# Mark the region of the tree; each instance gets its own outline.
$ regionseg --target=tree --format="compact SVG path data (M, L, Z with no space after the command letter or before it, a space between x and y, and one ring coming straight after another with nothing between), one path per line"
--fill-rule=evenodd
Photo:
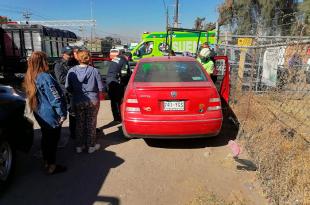
M203 24L204 20L205 22L205 18L203 18L197 17L194 23L194 29L198 30L202 30L204 25Z
M298 26L295 30L296 31L293 31L295 35L300 35L309 36L310 34L310 0L304 0L303 2L298 5L298 10L303 13L303 17L301 22L299 21L300 24Z
M204 30L208 31L213 30L216 28L216 23L212 22L209 22L204 25Z
M220 15L219 22L221 24L228 26L231 31L236 34L248 34L253 35L258 33L268 35L289 35L294 22L297 9L298 2L295 0L272 0L274 1L266 0L225 0L218 9Z
M10 21L7 17L3 16L0 16L0 24L3 23L8 23L6 22Z

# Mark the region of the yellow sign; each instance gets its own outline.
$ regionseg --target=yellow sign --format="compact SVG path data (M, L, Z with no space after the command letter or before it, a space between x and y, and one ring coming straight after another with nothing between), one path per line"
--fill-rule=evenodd
M251 46L252 42L252 38L238 38L238 46Z

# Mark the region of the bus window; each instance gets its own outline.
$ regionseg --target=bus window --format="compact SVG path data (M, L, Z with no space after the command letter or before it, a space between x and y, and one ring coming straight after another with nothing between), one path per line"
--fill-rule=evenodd
M39 32L34 32L32 33L33 43L33 48L34 46L33 50L36 51L42 51L41 37Z
M44 41L45 43L45 52L47 53L48 57L52 57L51 46L51 44L50 37L46 37Z
M16 56L20 56L21 43L20 40L20 35L19 31L13 31L14 47L14 51L15 49L14 54Z
M68 44L68 39L67 38L63 38L63 47L67 46Z
M52 57L58 57L58 52L56 38L54 37L52 37Z
M26 55L28 58L31 54L33 50L32 45L30 32L29 31L25 31L24 34L25 49L27 53L26 54Z
M10 32L5 32L4 35L4 47L5 52L4 52L6 56L14 56L13 50L13 46L12 33Z
M167 47L166 43L163 42L159 44L158 49L162 52L166 51L168 49L168 45Z
M136 55L137 53L137 56L141 57L145 55L148 55L152 53L153 49L154 42L153 41L149 41L144 43L138 48Z
M58 40L57 44L58 42L58 53L61 54L61 50L63 46L62 47L63 42L62 44L62 38L60 37L57 38Z

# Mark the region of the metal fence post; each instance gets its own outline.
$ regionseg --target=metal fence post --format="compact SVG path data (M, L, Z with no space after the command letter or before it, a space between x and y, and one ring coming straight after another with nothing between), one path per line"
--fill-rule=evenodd
M262 83L261 82L260 78L261 79L260 71L261 73L261 64L262 58L261 60L262 56L262 48L260 48L260 53L259 55L258 66L256 80L255 92L259 91L258 90L258 84Z

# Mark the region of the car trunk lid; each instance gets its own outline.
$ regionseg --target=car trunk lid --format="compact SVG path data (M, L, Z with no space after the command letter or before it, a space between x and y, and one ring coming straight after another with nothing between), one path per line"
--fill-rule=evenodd
M184 82L146 83L134 82L134 87L139 104L140 108L142 114L149 115L174 115L203 114L206 110L209 104L209 100L216 92L215 88L211 82L200 82L190 83Z

